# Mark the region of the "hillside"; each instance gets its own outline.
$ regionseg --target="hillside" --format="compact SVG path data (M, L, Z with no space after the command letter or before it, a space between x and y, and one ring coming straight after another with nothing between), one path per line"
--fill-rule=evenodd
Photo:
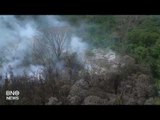
M160 104L159 92L160 88L160 16L144 15L78 15L44 16L29 16L18 15L14 16L0 16L0 66L0 104L5 105L20 105L93 105L149 105ZM5 90L18 90L20 93L19 100L6 100Z

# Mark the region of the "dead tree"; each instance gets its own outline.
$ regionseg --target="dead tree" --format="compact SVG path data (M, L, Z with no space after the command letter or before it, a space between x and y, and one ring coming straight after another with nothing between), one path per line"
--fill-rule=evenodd
M33 44L33 50L36 56L36 57L40 57L43 61L43 62L47 62L45 61L44 60L48 58L48 61L54 57L55 57L59 60L65 48L65 42L66 44L69 38L69 33L67 28L63 27L61 28L53 28L40 31L42 32L36 36ZM46 58L41 58L44 57Z

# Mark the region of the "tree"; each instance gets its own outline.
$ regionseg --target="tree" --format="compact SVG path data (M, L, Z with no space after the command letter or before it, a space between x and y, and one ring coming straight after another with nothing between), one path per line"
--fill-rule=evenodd
M57 88L56 84L57 79L60 79L59 66L62 64L63 67L63 55L66 50L67 52L67 47L66 47L70 37L69 31L71 30L67 27L54 27L56 28L51 28L40 30L40 31L35 37L33 44L33 52L32 56L34 64L36 64L43 65L44 69L43 72L45 79L49 82L46 82L50 84L47 84L49 89L51 89L51 93L54 95L57 94Z
M59 28L51 28L46 30L42 30L35 38L34 42L33 43L33 53L35 54L33 54L36 58L34 59L38 59L40 60L39 62L46 65L46 64L50 64L53 63L53 60L60 60L60 58L62 54L66 48L65 47L66 44L69 39L69 29L66 27L61 27Z

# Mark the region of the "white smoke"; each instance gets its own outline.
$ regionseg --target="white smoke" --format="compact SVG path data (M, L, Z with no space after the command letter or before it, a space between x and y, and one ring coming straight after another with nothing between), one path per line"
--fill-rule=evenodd
M46 29L49 27L59 27L68 26L71 28L73 27L68 24L68 23L64 21L60 21L59 18L61 16L51 16L47 15L42 16L38 16L34 19L31 19L31 15L30 17L26 16L26 17L23 16L25 20L20 19L15 16L7 15L9 16L0 16L0 51L3 51L0 56L0 60L4 55L3 59L5 59L1 64L0 70L0 74L4 76L5 76L8 71L8 66L12 66L13 71L14 75L23 75L25 70L25 72L32 77L33 73L42 72L37 70L44 68L42 67L44 66L30 64L29 66L25 66L23 65L23 61L25 58L26 53L30 53L32 49L31 47L34 40L34 36L39 32L39 29ZM87 50L88 46L85 42L82 42L81 38L78 37L74 34L71 38L70 45L67 46L70 46L70 52L76 52L78 55L78 59L79 59L83 58L86 50ZM64 63L58 62L57 65L62 70L63 64ZM30 57L32 56L27 56Z
M52 16L46 15L48 16L41 16L44 18L42 18L46 24L47 23L51 28L51 26L54 27L61 27L66 26L69 24L67 22L58 20L59 16L54 15L56 16Z
M4 50L3 51L2 56L6 57L4 63L2 63L2 67L0 69L2 75L4 76L8 71L8 66L12 66L12 67L14 71L18 71L19 74L21 74L22 65L19 69L19 67L21 64L24 57L26 51L30 50L29 47L31 44L33 39L32 39L36 31L35 25L33 21L29 21L26 23L22 25L21 21L15 18L15 16L0 16L0 44L0 49Z
M70 45L70 49L72 52L76 52L78 54L79 60L84 60L85 54L85 53L88 48L89 47L87 43L83 42L82 39L76 36L72 36Z

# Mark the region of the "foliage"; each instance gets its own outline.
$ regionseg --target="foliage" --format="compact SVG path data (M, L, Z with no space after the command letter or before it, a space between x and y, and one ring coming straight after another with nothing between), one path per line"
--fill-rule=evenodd
M26 76L20 77L15 78L14 86L12 84L13 89L17 84L17 88L23 91L24 95L21 96L22 100L18 103L12 103L15 104L23 104L21 103L30 104L98 104L144 104L146 100L148 102L153 102L153 104L160 104L159 96L156 94L160 89L160 16L151 16L125 15L120 16L112 15L102 15L98 16L94 15L88 15L74 16L71 15L67 16L62 16L60 19L67 20L70 25L75 26L75 28L80 28L75 30L76 34L82 37L82 39L89 43L91 48L100 48L104 51L106 48L114 50L117 53L122 56L131 56L129 61L127 61L127 57L124 57L123 62L125 65L125 67L114 73L110 71L110 73L106 73L103 75L91 74L83 69L82 64L77 61L76 53L71 55L66 53L64 54L62 53L63 49L61 43L59 48L55 48L54 45L55 45L54 41L58 32L51 36L50 32L43 36L38 36L38 42L34 47L36 48L33 55L33 62L46 65L46 66L54 61L52 57L56 55L58 59L64 62L64 67L67 72L62 74L61 72L58 76L55 72L51 72L50 76L46 77L45 82L29 81ZM90 50L86 52L86 56L91 57L95 55ZM24 58L26 66L32 60L28 60L26 55ZM3 54L0 57L0 67L5 60L3 58ZM0 94L4 92L6 88L2 85L0 88ZM1 104L12 104L10 103L4 103L2 100L6 97L2 95L1 96ZM80 71L86 75L78 75L78 71ZM62 38L61 40L63 44L63 34L61 34ZM154 86L156 86L156 92L153 90L155 90ZM61 33L66 32L60 30ZM48 39L49 35L51 38ZM46 76L48 75L46 71Z
M160 16L156 15L152 15L148 16L144 15L123 15L115 16L117 15L107 16L97 16L93 15L89 16L90 15L86 16L81 16L79 20L77 18L77 22L81 23L82 21L87 24L86 29L87 33L84 34L85 38L89 41L90 44L96 47L102 48L106 48L106 47L118 52L119 53L124 55L127 54L135 58L136 59L136 63L143 64L149 66L151 70L151 74L153 75L153 81L159 81L160 79ZM71 22L73 21L68 21ZM158 83L160 82L155 82Z

